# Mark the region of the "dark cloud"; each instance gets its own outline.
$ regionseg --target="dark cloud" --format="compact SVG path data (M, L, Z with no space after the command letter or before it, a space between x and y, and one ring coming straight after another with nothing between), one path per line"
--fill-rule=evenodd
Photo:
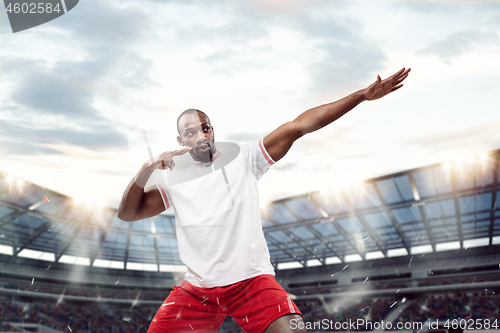
M312 42L316 42L317 54L324 54L323 60L313 62L309 68L312 81L311 87L313 91L322 93L336 90L340 87L359 87L373 80L378 72L382 69L386 56L376 44L359 36L363 29L362 25L358 20L345 17L336 11L337 7L326 1L319 1L313 12L305 10L267 10L265 4L256 1L252 3L245 3L241 2L224 4L223 10L233 18L231 22L224 22L217 26L213 20L201 21L187 27L182 27L177 31L178 37L184 43L208 43L229 42L233 45L243 43L247 44L251 41L268 36L273 27L280 27L301 33ZM222 63L236 60L239 69L260 67L255 63L240 63L238 59L238 52L233 49L224 50L201 58L212 66L216 63ZM317 12L324 8L323 18L317 18ZM227 66L218 70L227 74ZM348 2L340 2L343 7L348 6ZM293 8L302 7L294 4ZM207 18L211 12L207 10ZM218 1L218 4L226 3Z
M34 31L56 27L65 32L61 34L61 42L76 43L75 47L82 50L84 57L77 60L62 60L50 65L42 60L31 60L28 53L23 57L2 57L2 74L8 74L11 81L16 84L11 92L3 102L3 106L8 106L7 113L11 122L2 124L2 136L9 138L17 138L17 146L11 143L8 152L13 153L15 146L19 148L19 154L28 153L34 144L59 144L63 143L99 150L127 145L127 138L115 128L114 123L93 106L98 95L103 96L110 102L118 103L127 89L143 89L154 83L148 77L152 64L150 60L139 57L134 50L137 44L147 37L150 28L148 18L143 8L138 4L118 8L109 2L88 0L80 3L69 13L41 27L30 29ZM52 124L56 119L61 125L48 129L40 129L34 124L39 119ZM55 151L39 148L36 152L45 153L56 153ZM33 118L33 123L22 122L27 118ZM20 147L25 143L28 148Z
M315 18L303 13L302 14L297 15L292 19L291 24L298 30L311 38L332 42L333 41L346 41L353 40L357 34L354 33L354 30L361 30L361 24L352 20L340 19L336 17L332 17L320 19Z
M122 86L130 88L139 89L144 89L155 83L149 78L149 73L152 66L152 61L148 59L145 59L137 57L133 54L129 54L126 56L122 56L122 62L125 62L127 65L124 64L124 70L118 78Z
M47 114L63 116L73 120L85 120L94 122L96 118L100 118L99 112L92 107L93 97L93 91L88 79L59 70L59 65L53 72L45 72L31 71L22 76L21 82L18 87L11 95L11 99L17 104L28 108L33 116L47 115Z
M9 140L5 140L5 138L2 138L2 142L0 145L0 155L4 156L11 155L34 156L43 154L54 155L62 155L63 153L59 151L49 148L41 146L35 142L34 143L24 142L18 142Z
M325 53L325 57L320 61L312 64L309 68L313 81L312 91L329 92L333 92L345 89L351 90L365 86L375 81L377 73L383 68L383 64L387 59L386 55L377 46L365 41L359 40L348 43L338 43L332 42L321 45L319 49Z
M25 72L34 71L38 71L46 69L48 67L48 63L45 60L22 57L2 56L1 63L1 71L2 75L17 74L23 71Z
M442 40L433 43L418 52L422 54L427 54L436 55L443 59L449 59L473 50L477 46L493 43L498 43L499 39L498 34L492 31L485 32L477 30L469 30L455 33Z
M42 146L45 144L66 144L85 147L89 149L102 151L112 148L125 148L128 144L128 140L127 136L117 130L114 126L106 124L97 124L87 129L78 129L67 127L39 128L36 122L24 124L17 122L3 120L1 130L2 141L7 153L12 154L38 154L42 153L51 154L60 154L61 152L48 148ZM18 152L14 149L19 148Z
M98 113L91 105L100 87L105 86L109 89L113 82L118 89L124 87L140 89L145 87L151 82L147 76L152 65L151 61L139 57L134 51L134 46L149 34L149 21L143 8L139 4L120 8L114 7L109 2L90 0L81 3L71 12L47 24L53 27L58 27L65 32L62 42L68 36L75 37L69 42L78 41L77 46L83 48L84 58L77 61L58 61L55 66L49 68L41 61L34 61L28 58L7 59L8 72L16 71L17 79L20 83L17 89L13 92L12 97L16 102L35 110L58 114L67 114L70 119L77 118L99 117ZM119 66L122 70L114 70Z
M75 10L52 22L62 29L71 31L77 38L85 40L90 48L96 48L96 46L110 46L110 48L117 48L125 49L131 47L128 43L136 41L147 36L151 28L148 17L144 7L139 3L135 2L128 6L114 6L115 3L111 2L95 0L80 1Z
M306 35L309 40L316 42L316 54L324 54L321 60L316 60L310 64L309 71L311 78L311 88L314 92L325 93L333 92L343 89L351 90L359 88L374 80L378 72L383 69L383 65L387 58L377 44L361 37L362 25L358 20L333 14L321 19L305 13L299 13L289 23L291 27ZM324 10L327 12L328 5Z

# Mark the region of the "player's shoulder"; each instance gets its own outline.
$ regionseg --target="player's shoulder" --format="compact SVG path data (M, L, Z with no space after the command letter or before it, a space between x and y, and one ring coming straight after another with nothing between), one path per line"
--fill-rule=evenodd
M263 138L259 138L261 139L250 141L240 145L240 149L243 154L244 155L248 156L257 154L261 151L260 146L264 144L262 142Z

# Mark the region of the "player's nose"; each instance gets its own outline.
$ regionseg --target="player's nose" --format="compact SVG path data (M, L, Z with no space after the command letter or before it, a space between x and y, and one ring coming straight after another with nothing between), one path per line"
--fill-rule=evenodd
M196 142L199 143L205 141L206 141L206 139L204 134L201 130L196 132Z

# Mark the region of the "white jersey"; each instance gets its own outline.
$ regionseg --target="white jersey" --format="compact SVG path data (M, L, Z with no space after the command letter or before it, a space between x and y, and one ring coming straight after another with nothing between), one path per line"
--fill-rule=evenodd
M204 164L197 162L173 177L160 182L156 185L161 195L166 208L174 207L176 220L176 232L180 258L188 268L185 279L197 287L208 288L227 285L263 274L275 274L271 264L269 253L262 229L258 195L258 181L274 162L263 146L263 139L256 142L242 146L232 158L230 163L223 163L225 152L219 152L213 157L212 162Z

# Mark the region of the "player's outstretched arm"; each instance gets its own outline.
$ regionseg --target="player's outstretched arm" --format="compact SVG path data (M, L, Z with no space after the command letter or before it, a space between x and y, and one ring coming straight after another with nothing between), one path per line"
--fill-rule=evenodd
M322 128L333 122L365 100L373 100L378 99L402 87L402 81L408 76L410 69L403 68L393 75L383 80L377 74L377 80L372 84L366 88L358 91L337 101L310 109L301 114L293 121L284 124L265 137L263 142L266 149L275 162L279 160L288 152L294 142L302 136Z
M172 157L181 155L192 149L189 147L186 147L173 151L166 152L143 164L140 170L127 186L121 200L118 210L118 217L124 221L131 222L155 216L164 211L165 209L160 193L154 186L144 189L149 178L155 169L165 170L167 168L172 170L175 165Z

